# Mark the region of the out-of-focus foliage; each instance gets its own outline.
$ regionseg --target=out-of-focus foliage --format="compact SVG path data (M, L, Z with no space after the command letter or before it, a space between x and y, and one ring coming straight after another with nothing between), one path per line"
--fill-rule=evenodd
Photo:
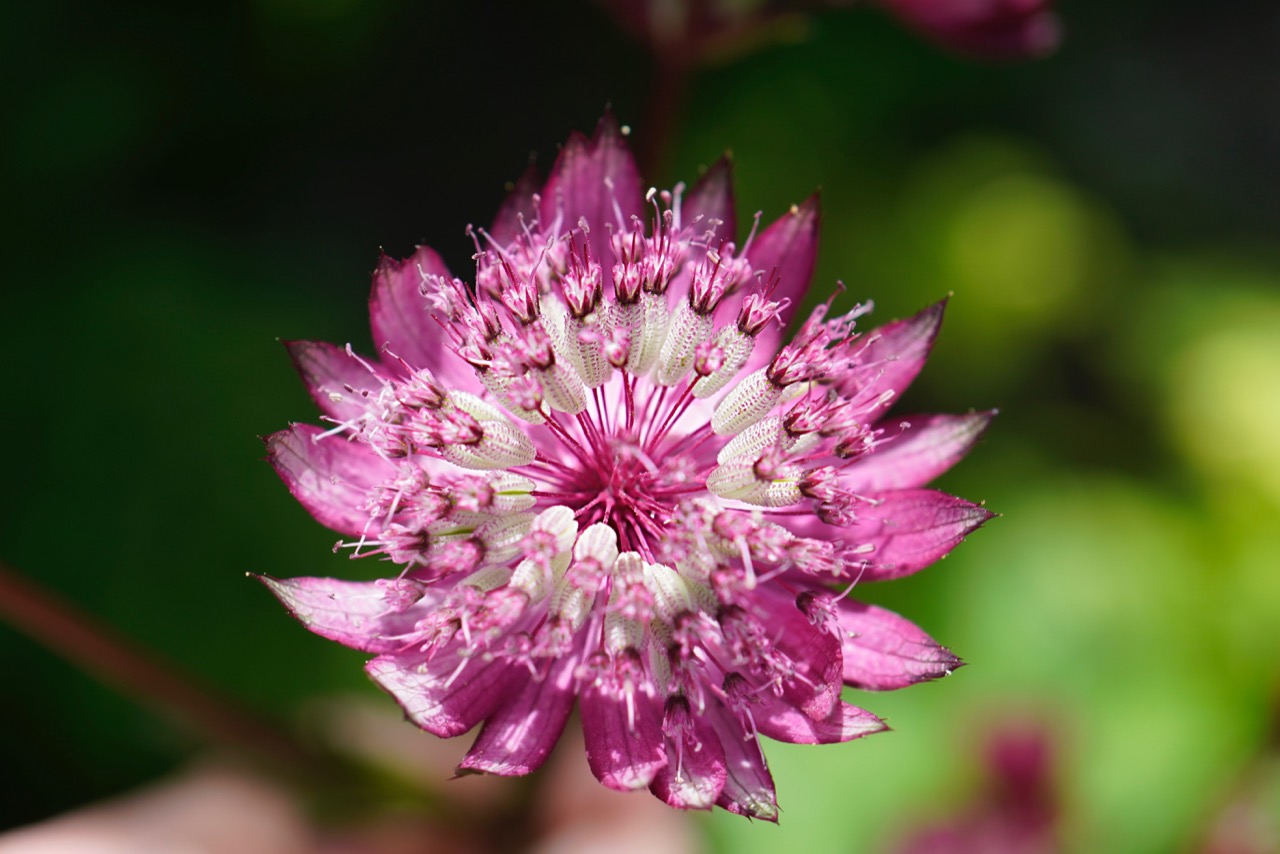
M1280 665L1280 258L1266 241L1280 223L1277 164L1280 111L1263 93L1280 24L1271 4L1078 2L1063 6L1066 38L1057 56L1026 66L979 67L933 52L874 11L842 8L813 17L802 40L772 46L694 77L655 182L689 179L727 147L734 151L742 222L760 208L768 218L821 185L824 217L818 287L844 280L848 300L873 298L883 320L954 293L935 355L901 411L999 407L1003 414L970 459L942 483L1002 513L940 566L866 596L908 614L971 664L943 682L875 698L895 732L824 750L772 747L784 814L776 829L720 814L701 823L721 851L885 849L966 805L986 735L1012 719L1040 721L1055 744L1062 844L1073 850L1161 852L1205 841L1233 803L1267 802ZM545 166L569 128L590 128L607 100L643 142L649 60L592 4L255 2L238 7L66 2L13 9L0 43L11 99L2 167L16 222L4 234L5 481L0 500L0 557L248 704L296 720L311 697L373 690L350 654L295 627L243 572L356 575L370 570L326 551L333 538L304 515L262 461L256 435L314 416L276 337L368 342L363 302L378 247L401 256L426 239L462 272L472 251L461 225L486 222L533 146ZM199 749L199 741L0 625L0 767L24 785L0 807L0 827L23 823L145 781Z

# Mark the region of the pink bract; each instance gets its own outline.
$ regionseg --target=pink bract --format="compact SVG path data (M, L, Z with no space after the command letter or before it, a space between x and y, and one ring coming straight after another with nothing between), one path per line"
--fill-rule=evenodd
M540 193L527 180L518 185L489 231L477 230L475 281L454 279L435 252L424 247L404 262L384 258L375 273L370 305L377 360L325 343L293 342L287 346L327 425L293 425L267 439L270 460L295 497L358 556L387 561L386 578L372 583L313 578L263 581L315 633L374 655L366 670L422 729L446 738L482 728L459 770L524 775L546 760L577 704L592 772L608 787L646 789L676 808L712 808L776 821L777 799L758 736L807 744L845 741L885 729L879 718L842 700L842 688L895 689L948 674L962 663L906 618L847 597L854 583L909 575L941 558L992 514L975 504L923 487L963 456L983 432L992 413L886 418L886 412L923 366L942 319L943 304L869 332L855 328L866 306L832 318L829 303L812 310L787 344L783 331L814 271L819 215L815 198L737 240L728 161L717 163L690 191L646 192L621 131L607 115L591 138L571 136Z

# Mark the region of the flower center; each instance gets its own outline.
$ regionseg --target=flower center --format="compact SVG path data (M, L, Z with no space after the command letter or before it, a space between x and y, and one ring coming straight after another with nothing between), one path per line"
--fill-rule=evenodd
M602 522L612 527L625 547L648 553L648 543L660 541L669 523L673 500L706 489L696 478L696 465L691 457L679 449L688 437L660 435L652 429L643 437L624 425L607 425L605 417L591 418L584 413L580 418L581 436L572 437L553 428L561 442L568 448L570 460L560 480L564 488L555 498L573 510L580 527ZM671 408L654 401L654 411L669 412Z

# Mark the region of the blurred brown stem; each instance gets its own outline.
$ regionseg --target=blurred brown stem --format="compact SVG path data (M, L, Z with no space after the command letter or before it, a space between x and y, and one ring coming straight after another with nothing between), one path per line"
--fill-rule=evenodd
M638 154L641 173L651 181L658 180L667 166L666 162L678 123L683 112L690 71L689 64L682 58L657 54L655 58L654 75L646 107L644 130Z
M0 562L0 618L97 679L147 707L157 709L216 744L244 754L290 776L307 775L312 781L331 779L334 771L321 755L296 741L290 733L244 710L159 657L124 638L111 627Z

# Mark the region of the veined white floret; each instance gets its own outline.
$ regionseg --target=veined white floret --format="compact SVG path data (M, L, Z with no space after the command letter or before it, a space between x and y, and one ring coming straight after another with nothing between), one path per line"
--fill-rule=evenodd
M672 684L673 675L669 650L671 642L670 631L666 624L661 622L655 622L648 646L648 661L653 683L659 686L668 686Z
M555 538L556 556L569 556L578 534L578 525L573 512L568 506L556 505L542 511L532 522L530 530L534 532L546 532L552 534Z
M433 540L448 538L462 539L470 535L483 525L497 517L494 514L455 509L443 518L432 521L425 527L429 537Z
M799 487L801 472L797 467L787 467L781 473L781 477L761 479L756 472L756 460L751 458L739 458L717 467L707 478L707 488L714 494L723 498L737 500L764 507L782 507L798 503L802 497Z
M747 457L754 461L764 449L778 443L783 435L783 419L779 416L768 416L741 431L721 449L717 456L717 462L722 465L741 457Z
M604 623L604 648L612 654L617 654L629 648L642 650L645 637L645 625L640 621L626 617L618 608L612 608L606 612ZM635 579L643 578L645 563L639 553L632 551L620 553L614 564L613 571L616 580L610 599L611 605L616 605L622 597L622 586L616 582L622 578Z
M543 399L551 409L570 414L576 414L585 410L587 403L585 387L577 371L563 360L557 359L549 367L537 370L537 376L542 388Z
M683 558L677 562L676 568L682 577L691 582L703 583L707 581L717 565L715 558L704 549L692 550Z
M631 349L626 370L637 376L642 376L652 368L660 353L667 335L670 316L666 294L656 294L644 291L641 295L639 304L624 309L632 324ZM634 319L638 311L640 318L638 322Z
M644 567L645 584L653 596L655 610L658 616L669 623L673 622L680 614L696 610L696 601L688 583L672 568L662 564L646 563Z
M598 337L607 327L608 306L602 306L600 310L582 319L569 316L565 319L565 350L570 360L577 370L584 385L589 388L596 389L606 384L612 375L613 368L604 354L602 344ZM596 333L596 339L592 339L592 333Z
M712 429L717 435L730 436L736 435L768 414L782 397L782 390L767 377L767 369L762 368L749 375L720 401L712 416Z
M789 438L789 441L784 441L783 446L784 451L794 456L802 455L817 447L823 441L824 437L820 434L816 432L811 432L793 438Z
M536 499L532 494L537 485L528 478L508 472L498 472L490 476L489 483L494 492L493 503L494 510L500 513L525 511L534 506Z
M507 567L492 565L487 565L476 571L460 582L460 586L464 585L475 588L482 592L487 592L507 584L512 579L512 570Z
M601 522L589 526L581 532L573 549L574 561L594 560L601 570L607 571L612 568L619 555L617 533L611 525Z
M498 376L493 370L476 371L480 381L495 399L502 403L503 407L513 415L528 423L535 424L545 423L545 417L541 412L524 408L517 405L511 400L508 389L512 381L510 378Z
M700 378L693 384L692 393L695 398L707 398L719 392L731 381L746 364L754 348L755 338L745 334L735 325L724 326L716 336L716 342L724 351L723 361L720 367L709 375Z
M573 631L577 631L585 622L592 611L597 591L585 589L574 584L566 577L557 581L548 603L548 613L567 621Z
M511 513L499 516L483 524L475 532L485 547L485 560L498 563L511 560L521 554L521 542L528 532L534 517L532 513Z
M502 410L471 393L454 389L445 391L445 405L442 409L447 410L450 405L467 413L482 423L493 421L507 422L505 414Z
M697 347L709 338L714 329L714 322L711 314L701 315L685 299L679 303L671 319L666 337L661 349L654 380L658 386L673 386L682 381L692 368Z
M519 562L510 577L510 586L526 594L531 604L539 602L552 591L553 583L554 561L552 567L544 567L532 559L526 558Z
M542 324L551 343L553 351L557 357L570 356L568 345L572 339L566 334L566 319L570 317L567 308L558 296L551 291L542 292L539 298L539 310L542 320Z
M529 526L530 535L541 533L550 534L554 539L554 552L543 562L528 556L519 562L512 576L511 586L525 592L531 602L538 602L552 592L553 586L563 575L569 564L572 556L571 550L578 533L578 525L571 509L562 505L558 505L546 509L537 515Z
M615 611L606 612L604 623L604 649L610 653L616 655L628 649L643 649L645 637L645 626L638 621L630 619Z
M528 464L536 457L536 450L526 434L512 423L500 409L470 393L450 389L446 395L446 406L441 410L446 412L449 404L472 416L481 426L483 434L478 442L471 444L446 444L440 450L444 458L464 468L479 470L501 469Z
M611 568L611 575L621 579L630 579L641 578L643 575L644 561L641 555L635 551L626 551L620 553Z
M509 423L499 422L490 422L483 425L483 435L478 443L466 445L444 445L440 450L442 457L460 467L475 470L493 470L528 464L536 457L536 450L523 432Z
M681 575L699 610L711 614L715 614L721 606L721 602L712 588L706 584Z
M590 613L599 588L600 581L612 568L619 554L617 546L617 535L612 526L605 523L595 523L582 531L573 547L572 554L571 571L561 574L551 595L548 608L550 613L568 621L575 631L580 627Z

